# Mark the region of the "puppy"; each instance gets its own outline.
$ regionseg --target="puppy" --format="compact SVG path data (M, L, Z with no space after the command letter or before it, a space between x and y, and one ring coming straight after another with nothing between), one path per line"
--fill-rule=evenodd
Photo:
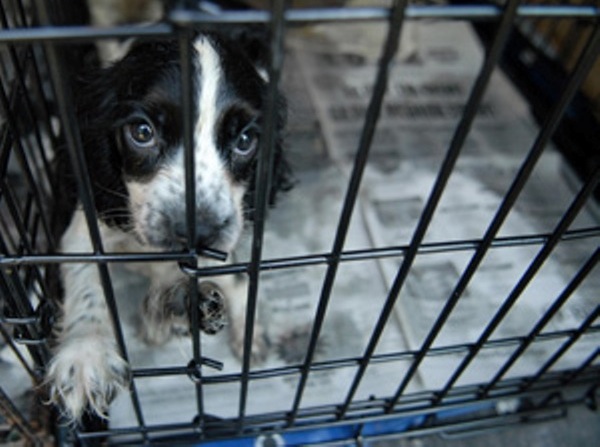
M187 247L185 173L182 128L180 49L174 41L143 41L134 44L123 59L86 77L76 91L77 115L103 244L105 251L181 251ZM249 58L244 44L216 34L198 34L192 42L193 102L195 177L195 246L233 253L247 221L251 220L255 170L261 137L263 104L267 87L264 70ZM52 400L61 404L68 417L76 420L89 411L106 418L108 405L117 391L129 385L129 369L116 344L98 268L94 263L66 263L59 266L62 302L54 352L46 372ZM190 304L186 296L187 278L176 264L160 263L145 266L152 282L141 311L144 321L142 335L149 343L162 344L173 335L188 332ZM246 287L243 277L220 276L211 283L199 284L201 329L209 333L217 332L223 324L221 297L225 298L232 344L241 352L244 334ZM78 201L74 174L64 150L57 153L56 162L60 191L56 205L55 230L61 234L60 250L65 253L92 253L93 249L84 213ZM277 138L270 201L274 200L275 192L289 188L289 169L283 157L281 135L285 121L285 107L282 102L277 124ZM257 328L252 351L259 357L265 340Z

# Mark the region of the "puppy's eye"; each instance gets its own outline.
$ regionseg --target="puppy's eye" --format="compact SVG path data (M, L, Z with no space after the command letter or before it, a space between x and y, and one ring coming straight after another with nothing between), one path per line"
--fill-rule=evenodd
M149 148L156 145L156 138L155 131L152 125L145 121L138 121L138 122L127 124L124 128L124 132L128 142L139 148Z
M258 138L259 134L255 124L247 125L238 136L233 149L236 155L246 158L251 157L255 153L258 146Z

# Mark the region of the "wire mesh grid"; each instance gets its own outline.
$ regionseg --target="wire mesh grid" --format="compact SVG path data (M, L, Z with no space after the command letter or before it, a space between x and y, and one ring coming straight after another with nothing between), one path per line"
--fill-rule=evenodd
M598 337L600 309L597 298L574 326L550 331L547 325L582 286L598 272L600 225L572 225L591 203L600 178L597 154L587 158L577 190L557 221L547 231L508 235L500 232L551 140L568 115L600 53L599 7L595 3L519 2L440 4L418 4L397 0L389 7L286 8L284 2L274 2L270 9L222 11L215 15L175 1L164 23L143 27L123 26L101 29L84 26L58 26L53 2L23 2L15 0L0 6L1 105L0 190L0 278L3 348L12 352L34 389L41 389L56 311L45 278L48 270L64 263L93 263L97 266L121 353L128 360L128 343L122 329L109 265L137 262L178 262L190 280L193 301L198 278L243 273L249 278L243 355L238 373L205 373L220 362L203 357L197 314L192 316L192 344L188 364L133 368L130 397L135 424L119 428L62 427L54 411L30 416L4 380L0 385L0 410L11 427L33 443L44 443L45 431L54 431L56 443L105 439L115 443L161 442L169 439L202 441L277 432L293 433L316 428L350 427L341 438L369 437L369 422L394 421L396 432L414 433L441 430L489 420L511 422L540 410L562 409L570 402L594 399L598 380ZM127 253L105 252L93 203L93 194L61 51L71 43L112 37L177 38L181 51L183 109L191 111L190 41L193 29L221 29L259 22L270 28L272 54L261 151L259 159L252 240L249 261L206 268L195 267L198 256L219 256L211 252ZM284 45L289 29L318 24L330 26L366 21L388 25L379 60L336 225L330 251L265 259L263 251L278 91L284 63ZM487 30L488 39L484 58L407 243L349 250L347 240L386 96L391 68L401 42L402 26L409 21L463 20ZM528 148L480 238L431 241L426 236L451 179L497 66L505 61L519 27L534 48L561 62L566 74L540 118L539 134ZM324 271L320 288L316 292L314 312L301 358L283 367L262 367L251 364L251 347L263 272L284 272L319 265ZM399 261L360 355L319 360L319 348L340 269L350 263L386 259ZM414 283L419 260L431 254L469 254L437 315L416 348L381 353L378 348L404 290ZM473 340L445 344L441 335L489 253L527 245L538 250ZM65 140L77 177L78 192L93 245L93 254L59 253L52 229L52 202L59 179L52 177L52 153L59 141ZM518 336L493 336L541 269L560 247L572 243L582 247L578 265L562 289L530 327L522 328ZM194 384L195 410L187 423L149 424L137 388L140 381L171 376ZM293 391L284 411L248 412L251 386L275 377L293 380ZM312 378L323 371L348 370L343 394L316 406L302 405ZM236 409L234 418L213 417L205 407L206 390L226 384L238 386L238 397L227 405ZM393 384L391 393L366 397L359 391L371 367L396 364L399 372L389 379ZM414 383L430 359L457 358L439 385L415 392ZM508 399L526 399L529 405L507 415L471 413L464 419L443 418L445 412L482 404L487 410ZM188 211L194 207L193 136L192 113L183 113ZM507 352L491 375L476 383L460 384L468 368L498 348ZM508 374L527 351L552 341L555 348L526 375ZM576 352L575 366L561 367L561 360ZM587 353L574 349L582 339L592 340ZM194 240L194 213L189 211L189 240ZM411 422L399 430L398 417ZM580 390L579 394L560 394L565 390Z

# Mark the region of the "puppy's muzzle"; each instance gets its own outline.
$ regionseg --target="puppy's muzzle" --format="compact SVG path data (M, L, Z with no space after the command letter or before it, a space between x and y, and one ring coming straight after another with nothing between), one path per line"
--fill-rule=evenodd
M230 219L226 219L222 221L214 221L207 219L196 219L195 232L195 240L193 245L196 249L211 248L220 248L223 242L224 236L228 233L228 229L231 224ZM178 221L173 224L172 234L175 241L184 246L188 245L188 227L187 222Z

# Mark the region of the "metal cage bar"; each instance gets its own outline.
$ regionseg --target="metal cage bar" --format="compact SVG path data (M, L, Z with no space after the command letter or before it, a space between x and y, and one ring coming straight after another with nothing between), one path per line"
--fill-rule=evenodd
M342 251L344 246L364 171L374 135L376 126L381 109L388 79L388 72L392 60L398 49L401 29L407 2L403 1L395 1L391 11L387 36L383 46L381 61L375 82L373 93L366 116L354 164L339 221L332 250L329 256L328 269L324 280L307 351L288 424L293 425L299 408L310 370L309 366L313 361L316 345L321 331L338 268Z
M187 249L191 255L195 257L196 221L195 205L196 201L195 188L195 177L194 141L192 115L192 105L193 89L191 63L192 65L191 33L188 29L180 31L179 39L181 74L182 79L181 100L183 111L183 132L186 196L187 238ZM194 277L188 279L188 292L191 303L191 310L192 363L195 367L195 372L189 377L195 377L196 402L198 415L198 425L201 431L204 424L204 409L202 375L201 367L202 363L199 330L198 298L197 281Z
M521 390L527 390L540 382L542 378L559 359L578 341L582 335L586 333L600 315L600 305L598 305L582 323L577 329L570 334L568 338L544 364L540 368L533 376L524 380ZM598 356L594 355L592 359L588 360L591 362ZM586 364L585 367L590 366Z
M537 273L558 243L560 236L575 219L582 208L594 190L600 179L600 167L594 175L583 187L557 226L550 240L544 245L512 291L492 319L488 324L485 329L446 384L437 396L435 403L443 399L480 350L482 345L486 342L501 322L518 299L536 273Z
M99 227L97 222L91 182L83 153L82 143L73 107L73 100L64 75L62 61L57 49L51 42L44 42L44 51L47 57L49 73L58 109L58 114L62 121L67 150L76 176L79 200L82 204L94 253L101 254L104 250ZM117 308L111 280L107 264L103 262L98 262L97 267L108 310L119 350L124 360L128 362L128 356ZM141 407L134 380L131 384L131 395L134 412L141 428L145 425ZM41 21L46 24L52 24L51 15L45 2L40 0L36 4Z
M0 333L2 336L2 338L5 342L10 348L13 353L17 358L19 362L30 378L34 383L39 381L40 377L31 367L28 362L23 355L18 349L16 345L6 328L2 325L0 325Z
M42 227L46 237L50 244L54 244L50 232L50 226L45 215L43 203L48 203L48 197L43 197L44 193L42 189L37 187L36 178L42 178L35 175L27 157L21 141L17 125L11 112L15 108L10 106L10 101L6 94L4 88L0 85L0 102L2 114L7 117L8 125L8 129L12 134L12 138L15 152L33 199L41 217ZM21 69L16 69L17 77L20 78L24 77ZM25 86L22 82L17 88L19 90L25 90ZM27 240L29 235L21 235L21 240ZM8 185L5 185L3 189L8 191ZM30 254L32 249L29 249Z
M368 360L374 352L397 298L408 275L418 250L424 238L451 174L457 161L492 73L500 56L507 39L517 11L518 1L508 1L505 7L504 13L496 31L495 38L468 98L463 114L454 134L450 145L426 204L410 242L410 249L403 261L388 295L385 306L374 330L364 355L365 361L358 371L350 388L341 411L342 416L347 410L365 372L368 365ZM420 354L414 362L400 384L394 397L389 405L388 410L393 408L400 396L405 390L442 326L441 320L447 318L448 312L445 308L440 315L440 324L436 323L429 333L420 350Z
M578 271L572 280L542 317L538 321L534 327L523 341L487 384L482 389L481 396L487 395L502 378L512 366L535 340L547 324L556 314L596 266L600 258L600 249L596 249L594 253Z
M260 275L260 264L262 256L263 235L268 203L274 157L278 88L283 62L284 24L284 14L287 5L285 1L272 1L270 22L271 44L270 48L271 56L268 68L269 82L264 110L263 134L266 136L261 143L261 151L258 161L256 175L257 182L255 194L255 202L254 225L251 252L251 260L248 270L248 289L245 328L238 414L238 431L243 432L248 390L248 374L250 370L252 343L254 335L254 325L256 314L257 298Z
M236 263L227 265L196 268L189 267L187 263L195 260L194 256L186 253L162 253L107 253L95 255L81 254L62 254L8 255L0 257L0 266L11 266L45 264L86 263L101 261L108 263L141 263L161 261L179 262L186 273L196 277L225 275L229 274L246 272L250 263ZM265 259L260 262L260 270L270 271L292 267L312 266L328 264L330 257L330 253L319 253L310 255ZM340 263L398 257L403 257L409 248L407 245L371 249L343 250L340 255ZM476 249L481 243L481 239L434 242L423 243L419 248L417 254L422 255L471 251ZM549 238L551 234L543 233L539 234L497 237L492 241L490 249L498 249L516 247L541 245ZM597 226L570 230L564 233L561 242L571 242L600 236L600 230Z
M577 88L587 73L597 51L597 41L591 41L589 50L581 60L580 65L572 76L568 85L563 92L554 109L543 126L542 130L504 198L502 203L486 232L482 243L476 251L452 293L422 348L421 352L425 353L431 345L470 281L484 257L490 245L510 211L544 149ZM411 368L411 374L406 375L393 399L394 403L399 399L416 371L416 368Z
M0 42L13 42L17 43L59 41L78 42L109 38L146 37L167 37L173 34L173 26L167 22L141 28L129 25L92 29L86 26L45 26L27 29L0 30ZM334 23L360 21L386 20L390 11L386 8L360 8L335 8L289 9L284 18L289 25L302 25L321 22ZM458 6L454 5L434 6L407 5L406 18L417 20L428 19L448 19L478 21L496 20L502 15L501 8L493 5L484 4L476 6ZM168 16L173 23L180 25L201 23L206 26L211 25L253 23L268 23L269 13L252 11L230 12L223 12L217 17L205 13L176 9ZM600 14L599 7L587 5L521 5L517 11L517 18L571 18L594 22Z
M2 387L0 385L0 412L9 422L13 423L28 441L30 445L38 447L43 445L43 440L38 436L26 417L14 405Z

